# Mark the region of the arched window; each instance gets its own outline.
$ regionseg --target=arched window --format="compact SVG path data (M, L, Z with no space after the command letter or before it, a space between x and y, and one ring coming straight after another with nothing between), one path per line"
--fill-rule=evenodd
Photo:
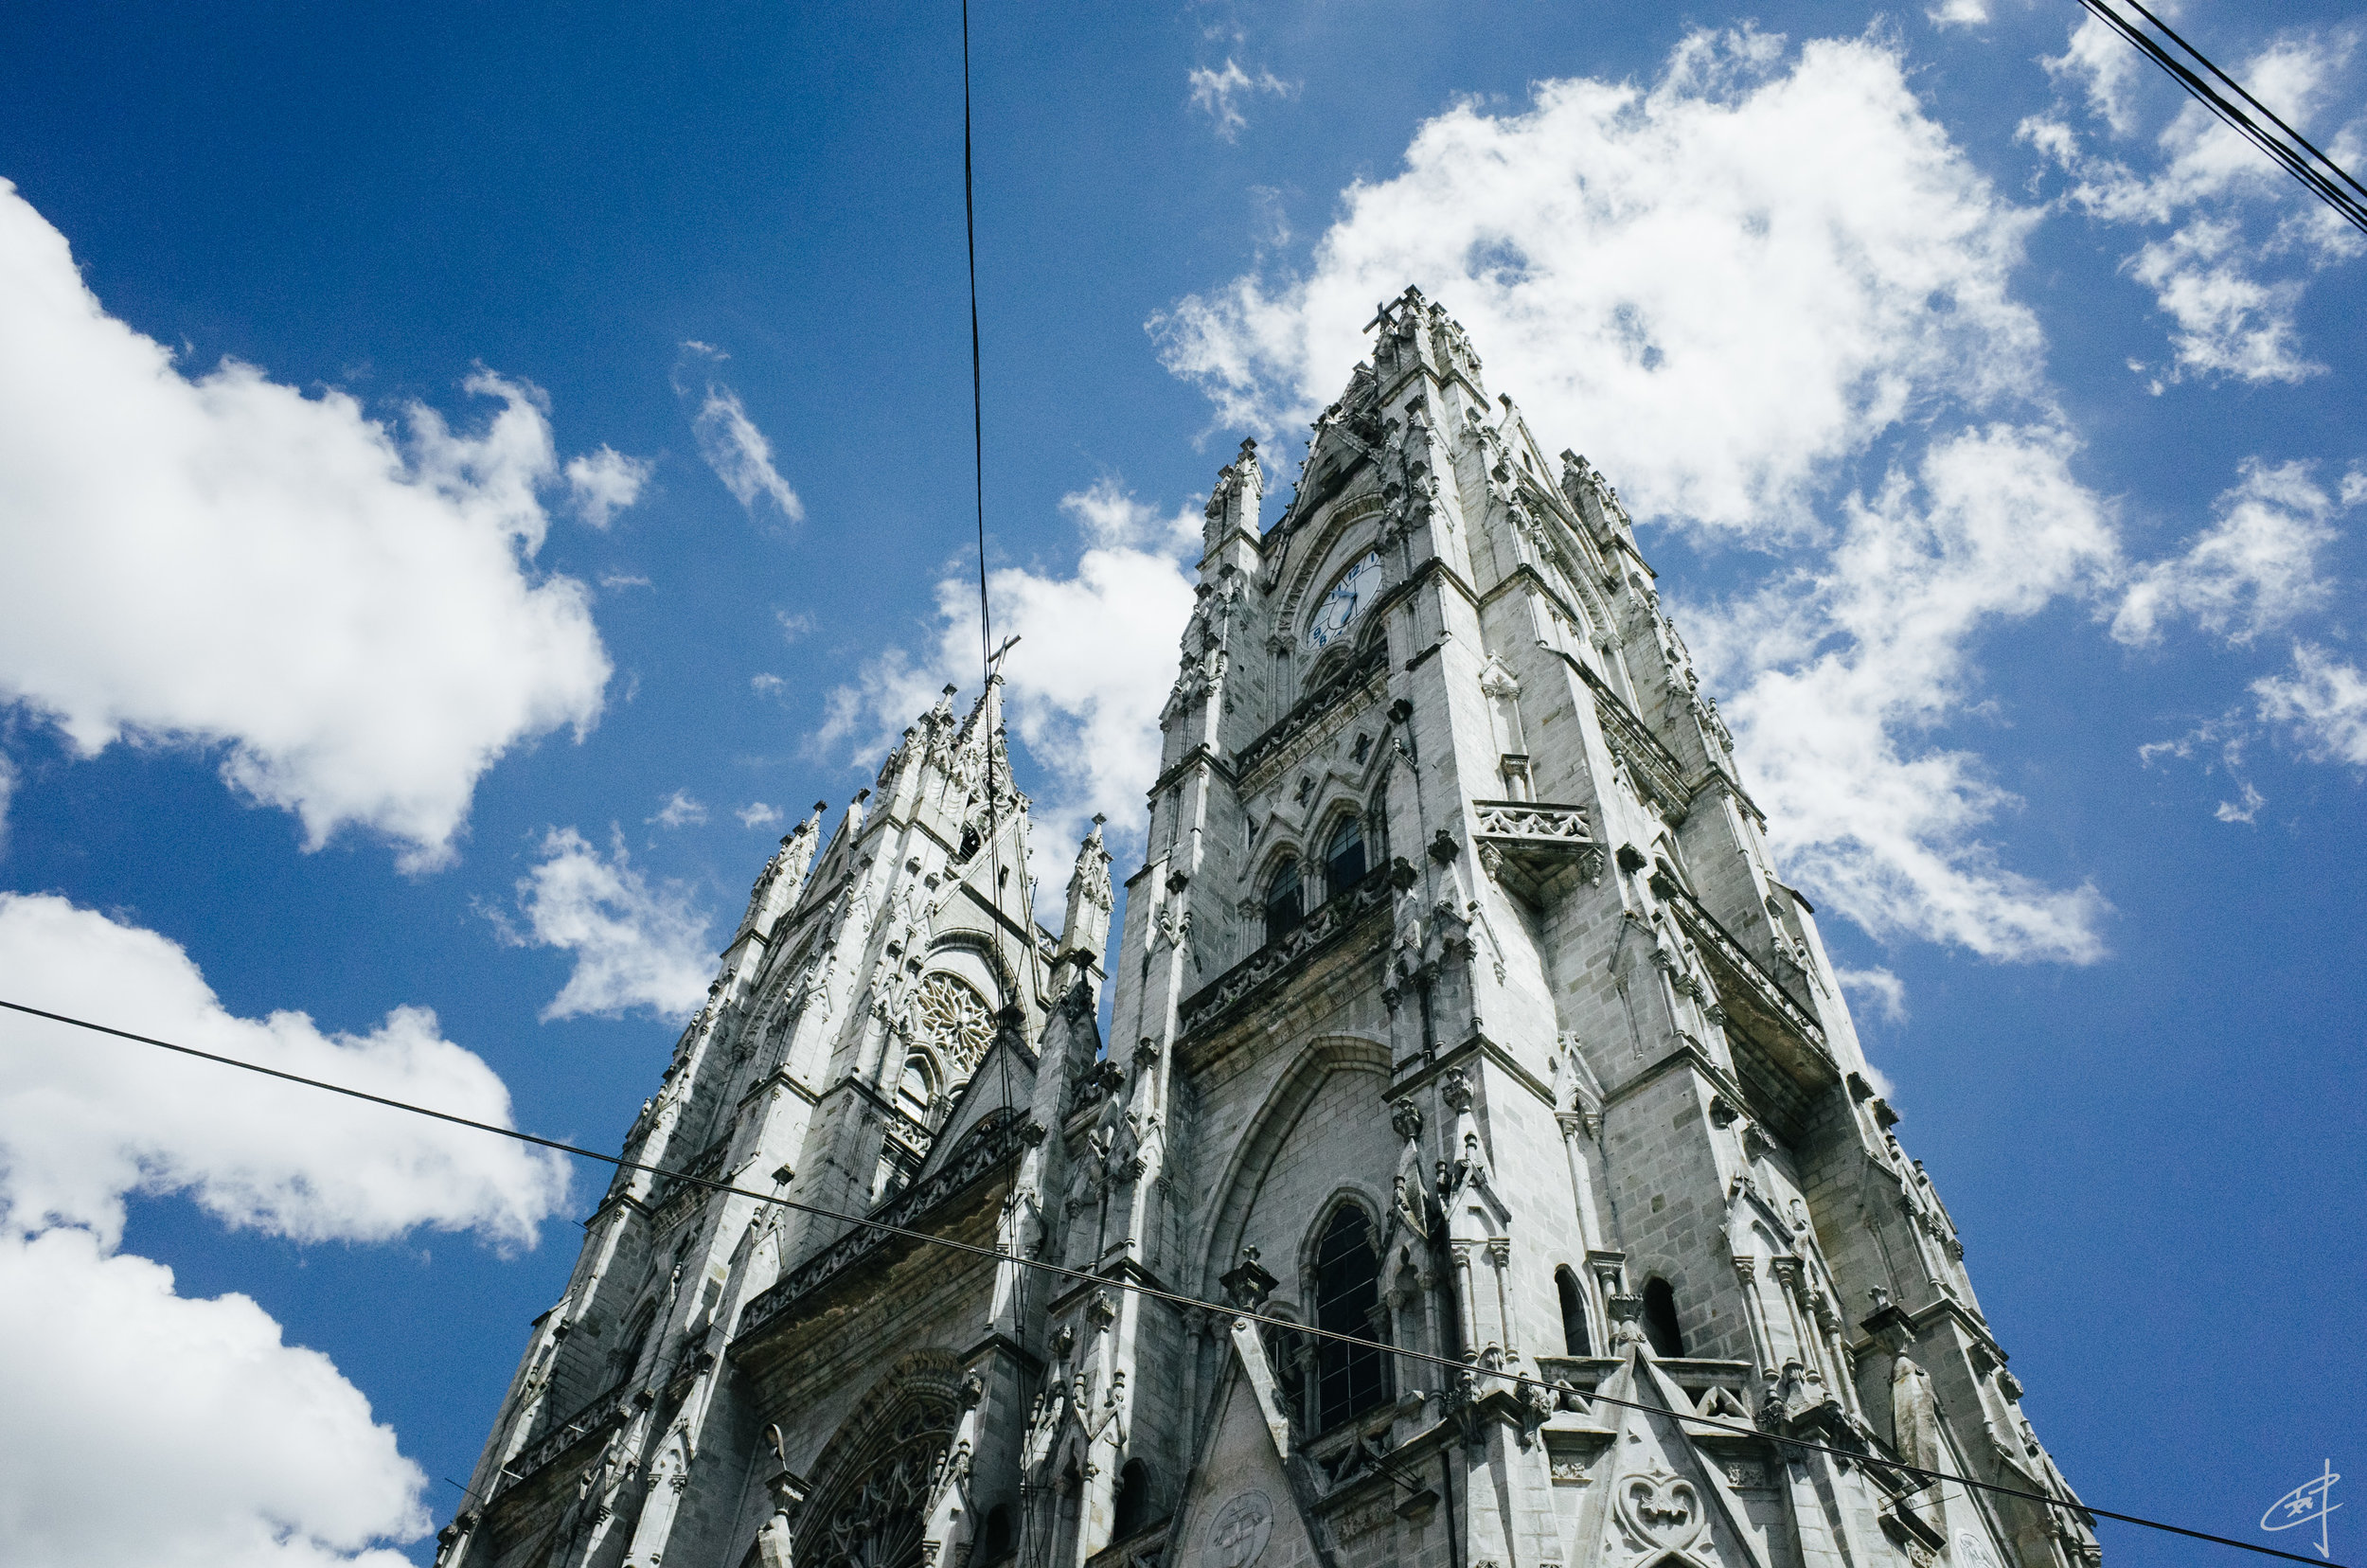
M898 1086L896 1099L898 1108L914 1120L926 1126L934 1095L935 1074L928 1058L923 1052L914 1051L907 1056Z
M653 1328L657 1311L657 1305L652 1302L644 1306L632 1321L632 1325L610 1354L610 1374L612 1381L620 1380L631 1375L637 1369L643 1350Z
M1565 1266L1557 1269L1555 1276L1559 1304L1566 1354L1573 1357L1585 1357L1593 1355L1586 1311L1578 1281L1571 1269Z
M1685 1355L1672 1286L1664 1279L1654 1275L1646 1282L1643 1294L1645 1333L1653 1350L1662 1357L1682 1358Z
M1285 861L1270 884L1265 900L1265 940L1271 944L1289 935L1302 923L1305 915L1300 864L1296 859Z
M1353 886L1363 878L1367 865L1365 845L1361 821L1357 815L1350 814L1342 818L1332 832L1325 849L1326 896L1336 897Z
M1130 1538L1150 1523L1150 1478L1148 1468L1139 1459L1128 1460L1121 1470L1115 1500L1112 1540L1115 1541Z
M1321 1237L1316 1256L1315 1310L1316 1327L1371 1342L1376 1338L1374 1316L1379 1307L1379 1261L1372 1243L1370 1222L1359 1208L1344 1202L1334 1211ZM1320 1427L1325 1430L1383 1403L1387 1396L1385 1359L1376 1344L1353 1345L1324 1338L1317 1345L1317 1403Z

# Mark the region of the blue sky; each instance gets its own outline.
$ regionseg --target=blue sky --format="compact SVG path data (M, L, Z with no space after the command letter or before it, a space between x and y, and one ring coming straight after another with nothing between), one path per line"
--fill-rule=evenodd
M1797 882L1808 891L2046 1440L2091 1502L2239 1536L2324 1458L2354 1468L2362 1349L2360 983L2367 944L2367 656L2359 647L2363 247L2067 2L1698 9L1374 4L976 9L977 167L990 566L1049 886L1096 809L1131 853L1201 496L1245 433L1290 472L1306 423L1346 380L1371 304L1415 281L1455 312L1542 439L1586 453L1627 495ZM939 683L976 678L956 12L941 7L17 7L0 27L0 992L613 1147L641 1101L774 838L819 797L838 809ZM0 1024L0 1523L45 1562L99 1564L169 1540L188 1562L427 1561L533 1317L561 1288L600 1173L230 1082L111 1044ZM2355 169L2367 161L2367 34L2356 10L2187 5L2180 26ZM2153 1563L2211 1554L2107 1525L2108 1548Z

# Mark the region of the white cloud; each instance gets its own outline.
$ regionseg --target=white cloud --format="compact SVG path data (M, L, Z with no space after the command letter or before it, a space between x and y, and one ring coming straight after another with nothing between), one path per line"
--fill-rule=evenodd
M1940 0L1937 4L1927 8L1926 15L1931 24L1940 27L1983 26L1989 21L1990 15L1986 0Z
M2178 373L2233 377L2250 383L2296 383L2325 372L2327 367L2301 356L2294 314L2305 287L2298 277L2266 284L2251 276L2238 224L2198 218L2163 240L2145 244L2126 264L2130 276L2154 290L2158 307L2176 323L2171 339Z
M2367 769L2367 672L2314 645L2299 643L2293 650L2292 673L2263 678L2251 686L2262 719L2287 727L2305 757Z
M790 684L783 676L770 672L760 672L751 677L751 688L759 695L778 699L787 691Z
M1229 56L1220 68L1198 67L1187 73L1190 105L1209 115L1217 137L1233 143L1248 123L1239 104L1258 93L1287 98L1297 89L1264 70L1253 77Z
M708 938L709 919L691 906L688 888L669 881L654 886L632 864L620 832L613 832L612 854L607 859L573 827L550 829L541 848L542 860L515 885L525 930L520 933L500 913L489 912L506 939L515 945L555 948L575 953L575 967L566 984L540 1016L546 1021L587 1015L614 1016L637 1007L661 1016L684 1015L703 998L714 965Z
M685 790L677 789L663 804L658 811L644 821L670 829L704 824L709 816L705 805L689 796Z
M2260 807L2266 804L2266 798L2250 781L2238 780L2240 798L2236 801L2220 801L2214 811L2215 819L2225 823L2253 823Z
M694 436L703 458L738 501L754 516L761 500L769 500L785 521L793 523L804 519L804 504L774 466L773 444L748 415L738 391L710 374L704 382L701 405L692 421ZM694 339L682 345L686 355L714 365L729 356Z
M603 444L596 453L578 455L568 462L563 471L575 507L582 520L595 528L606 529L615 513L635 504L654 467L650 461L627 456Z
M2333 586L2318 575L2318 555L2336 536L2328 521L2339 506L2311 477L2308 463L2291 462L2271 467L2253 458L2244 465L2242 481L2218 498L2219 520L2180 555L2138 570L2122 597L2111 622L2112 634L2124 643L2142 644L2158 639L2162 621L2182 615L2232 643L2241 644L2325 604Z
M1373 305L1415 283L1453 312L1486 357L1489 381L1518 395L1536 428L1578 433L1640 517L1675 517L1750 533L1813 528L1807 501L1835 466L1944 399L1985 406L2043 392L2042 338L2034 316L2006 294L2033 214L2003 202L1914 99L1896 52L1866 40L1810 42L1788 67L1780 40L1745 32L1690 36L1651 86L1577 80L1541 82L1527 113L1493 115L1465 104L1420 126L1397 176L1351 185L1305 276L1244 276L1219 291L1189 296L1149 323L1168 368L1203 387L1224 424L1268 433L1314 418L1364 352Z
M15 1014L0 1015L0 1339L40 1350L0 1359L0 1534L14 1559L59 1568L107 1568L131 1560L174 1568L252 1563L273 1568L399 1568L405 1559L372 1543L416 1541L427 1528L423 1474L325 1355L283 1343L279 1325L247 1297L182 1298L164 1266L115 1252L129 1193L181 1193L224 1222L306 1241L386 1239L420 1226L472 1230L502 1246L527 1246L565 1197L568 1172L557 1156L492 1136ZM511 1120L507 1092L481 1059L440 1038L432 1013L402 1007L368 1035L326 1035L299 1012L248 1020L226 1012L187 953L170 940L48 896L0 895L0 994L230 1057L504 1126Z
M775 619L786 642L793 643L810 634L815 628L816 622L814 616L809 613L792 613L785 610L775 611Z
M1223 422L1267 431L1311 417L1345 382L1375 304L1415 282L1454 313L1539 436L1578 435L1642 520L1674 523L1775 556L1767 592L1687 619L1739 737L1748 779L1795 875L1878 935L1914 935L2002 958L2087 961L2100 955L2101 897L2015 873L1982 831L2015 803L1972 753L1931 738L1981 707L1972 654L1980 637L2101 580L2115 556L2109 519L2070 470L2073 442L2056 428L2038 323L2008 288L2036 213L2001 198L1913 97L1899 52L1874 38L1812 42L1789 54L1781 40L1748 31L1691 35L1653 83L1546 81L1520 114L1462 105L1422 125L1395 177L1352 185L1303 276L1246 275L1150 322L1167 366L1204 388ZM1827 521L1844 462L1882 454L1893 476L1873 499L1851 498ZM1967 426L2010 411L2020 425Z
M13 1560L47 1568L112 1568L132 1560L160 1568L211 1568L230 1562L260 1568L403 1568L407 1558L371 1542L415 1541L428 1530L424 1472L399 1452L393 1429L374 1422L368 1401L320 1352L283 1344L279 1325L243 1294L194 1300L174 1293L171 1271L143 1257L107 1255L89 1232L61 1229L32 1238L0 1235L0 1332L18 1351L0 1359L0 1406L9 1413L0 1435L0 1529Z
M734 813L745 828L754 829L769 827L783 822L785 813L778 808L764 802L755 802L738 809Z
M1183 562L1197 559L1201 537L1197 508L1163 515L1106 478L1060 502L1086 542L1072 574L1003 568L988 578L996 633L1023 639L1004 663L1006 723L1051 782L1035 813L1039 854L1063 861L1089 816L1101 812L1120 832L1142 827L1145 793L1157 772L1160 742L1157 719L1175 676L1179 638L1192 607L1194 579ZM943 685L976 681L979 645L975 581L948 578L937 588L937 644L917 662L901 648L891 648L829 695L827 722L814 741L824 749L850 739L863 756L876 757L934 701Z
M2020 134L2070 177L2069 203L2103 223L2174 227L2125 258L2124 269L2148 290L2171 323L2172 364L2165 376L2290 383L2325 371L2302 351L2296 311L2311 275L2367 248L2358 236L2253 146L2200 105L2180 98L2180 106L2153 140L2150 170L2087 149L2064 108L2025 120ZM2338 98L2356 35L2347 28L2325 33L2290 29L2237 66L2234 74L2278 115L2308 134L2319 113ZM2089 116L2117 141L2132 137L2140 123L2133 87L2141 73L2136 53L2091 16L2073 30L2065 55L2042 62L2060 85L2082 89Z
M2042 58L2039 62L2057 83L2075 86L2084 94L2091 113L2117 135L2130 134L2137 126L2130 93L2145 67L2138 53L2108 25L2089 14L2071 31L2063 56ZM2037 129L2037 121L2025 131Z
M1877 967L1864 970L1836 970L1835 978L1846 990L1859 995L1862 1005L1869 1003L1885 1023L1903 1023L1907 1017L1905 983L1887 968ZM1887 1095L1890 1091L1886 1080L1881 1091Z
M234 360L191 380L163 347L107 315L83 284L64 239L0 181L0 698L54 723L83 756L121 739L219 748L224 779L253 799L297 812L312 847L347 824L373 829L399 842L406 869L448 861L479 775L520 739L596 720L610 668L578 581L527 573L548 524L537 494L559 472L539 391L480 370L466 384L502 406L480 431L456 435L433 409L412 405L401 440L340 391L309 398Z
M565 1196L566 1171L555 1157L488 1135L8 1013L0 1021L0 1219L16 1230L58 1222L88 1227L111 1246L122 1231L126 1193L183 1192L223 1222L309 1240L389 1238L418 1225L473 1229L506 1245L531 1245L538 1226ZM186 952L157 933L119 924L55 897L0 894L0 996L228 1056L506 1126L511 1114L507 1088L479 1057L441 1038L434 1013L420 1007L399 1007L369 1034L326 1034L302 1012L245 1020L224 1010Z
M1901 933L1958 944L1989 958L2091 962L2104 953L2095 928L2107 906L2093 887L2052 888L2004 866L1977 831L2016 803L1970 752L1925 743L1923 737L1976 709L1972 650L1984 632L2033 615L2110 567L2114 541L2097 502L2069 472L2070 442L2056 433L1998 427L1933 444L1914 483L1895 470L1873 498L1851 498L1844 535L1829 557L1773 579L1751 597L1687 617L1711 679L1735 693L1725 704L1753 795L1768 814L1770 841L1802 880L1878 937Z
M652 579L646 576L630 574L613 573L602 575L597 580L600 587L612 591L620 591L630 588L649 588L653 586Z

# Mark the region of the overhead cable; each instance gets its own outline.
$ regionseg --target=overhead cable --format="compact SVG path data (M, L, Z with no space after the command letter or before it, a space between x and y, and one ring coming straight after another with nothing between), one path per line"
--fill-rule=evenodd
M2367 188L2138 0L2080 0L2084 8L2151 60L2223 122L2271 158L2354 227L2367 234ZM2127 6L2145 24L2120 11L2119 6ZM2201 72L2184 62L2173 49L2191 59Z
M1558 1386L1526 1374L1393 1345L1259 1312L1244 1306L1199 1299L1130 1279L1086 1271L858 1215L845 1213L556 1140L2 998L1 1008L602 1163L926 1245L1145 1297L1175 1307L1359 1347L1466 1374L1559 1395ZM2339 1564L2041 1492L1988 1482L1694 1413L1596 1394L1580 1395L1586 1400L1754 1438L1918 1478L1926 1485L1950 1483L1998 1495L2014 1497L2080 1516L2109 1520L2322 1568L2345 1568Z

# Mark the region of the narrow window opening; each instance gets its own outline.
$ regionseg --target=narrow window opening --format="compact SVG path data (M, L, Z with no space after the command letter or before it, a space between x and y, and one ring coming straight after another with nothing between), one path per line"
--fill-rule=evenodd
M1342 1203L1323 1232L1316 1259L1316 1327L1366 1342L1359 1345L1327 1338L1318 1343L1317 1366L1319 1425L1324 1431L1382 1403L1387 1399L1385 1360L1375 1341L1379 1271L1366 1217L1352 1204Z
M934 1095L934 1075L928 1058L917 1051L907 1056L898 1088L897 1107L916 1122L927 1125Z
M1141 1531L1150 1521L1150 1478L1148 1467L1139 1459L1130 1460L1122 1468L1114 1506L1112 1541L1123 1541Z
M1572 1270L1565 1266L1557 1270L1556 1282L1560 1307L1565 1353L1573 1357L1587 1357L1593 1354L1584 1302L1578 1282Z
M1278 941L1297 928L1304 918L1300 864L1294 859L1286 862L1274 877L1265 899L1265 939L1270 944Z
M1672 1286L1664 1278L1655 1275L1646 1282L1644 1292L1644 1326L1647 1341L1659 1356L1682 1359L1685 1354Z
M1356 815L1348 815L1342 819L1332 833L1326 849L1326 883L1328 896L1336 897L1360 882L1365 873L1367 864L1364 840L1361 821Z
M976 1555L979 1561L990 1564L1012 1554L1013 1546L1010 1510L1006 1505L998 1505L989 1511L983 1526Z

